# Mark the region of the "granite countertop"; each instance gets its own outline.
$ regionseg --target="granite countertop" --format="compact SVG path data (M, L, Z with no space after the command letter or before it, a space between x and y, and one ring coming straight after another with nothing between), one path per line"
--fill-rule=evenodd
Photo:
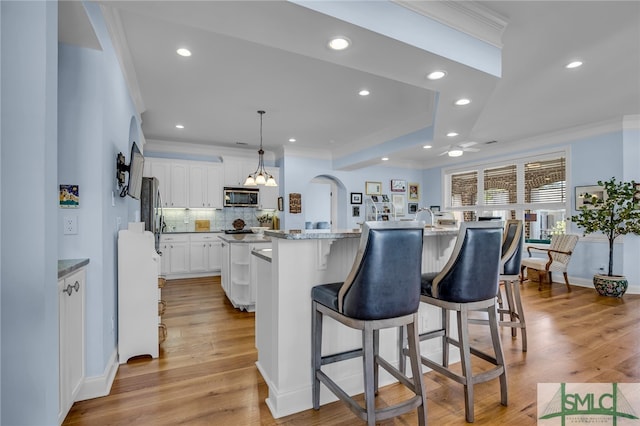
M294 231L288 230L266 230L265 235L269 237L274 238L293 240L324 239L358 238L361 236L361 229L334 230L326 229L309 229L307 230ZM458 235L458 227L436 227L434 228L427 228L423 231L425 236Z
M166 231L162 233L162 235L173 234L198 234L217 233L221 233L224 231L222 230L211 230L207 231Z
M254 249L252 250L252 254L257 257L267 261L268 262L272 262L272 249L270 248L264 248L260 249Z
M72 273L81 268L85 266L90 262L88 258L83 259L66 259L58 260L58 278L61 278Z
M252 233L250 234L222 234L217 237L222 240L229 243L270 243L272 239L262 234L258 234Z

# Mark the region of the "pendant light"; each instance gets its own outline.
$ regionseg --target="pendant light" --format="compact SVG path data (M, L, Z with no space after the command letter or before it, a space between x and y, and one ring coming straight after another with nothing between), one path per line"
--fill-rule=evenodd
M258 152L259 157L257 170L251 174L250 173L244 183L244 186L254 186L261 185L274 187L278 186L273 176L266 171L264 167L264 161L263 157L264 155L262 139L262 128L263 116L266 112L262 110L256 111L260 116L260 148Z

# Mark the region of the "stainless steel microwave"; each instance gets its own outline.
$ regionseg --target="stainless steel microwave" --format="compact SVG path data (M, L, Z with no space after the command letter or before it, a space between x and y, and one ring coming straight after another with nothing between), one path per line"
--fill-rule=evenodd
M245 188L237 188L225 187L223 196L224 198L224 207L258 207L259 201L259 189Z

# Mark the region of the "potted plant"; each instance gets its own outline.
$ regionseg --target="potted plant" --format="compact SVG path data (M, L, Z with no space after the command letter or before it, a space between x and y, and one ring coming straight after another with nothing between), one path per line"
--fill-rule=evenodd
M613 177L606 182L598 181L598 185L604 187L606 196L599 198L594 196L580 208L577 215L572 216L570 220L584 229L584 235L596 232L601 232L607 236L609 244L609 254L608 271L607 275L595 274L593 280L596 289L601 295L622 297L628 286L626 277L613 274L614 241L618 236L628 234L640 235L640 213L638 196L635 182L619 182Z

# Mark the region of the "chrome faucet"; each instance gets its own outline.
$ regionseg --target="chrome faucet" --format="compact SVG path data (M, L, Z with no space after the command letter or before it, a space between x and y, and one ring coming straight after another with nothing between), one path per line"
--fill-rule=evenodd
M421 212L429 212L430 214L431 224L430 222L430 227L434 227L434 215L433 211L429 208L424 207L419 209L418 210L416 214L415 219L417 221L419 216Z

